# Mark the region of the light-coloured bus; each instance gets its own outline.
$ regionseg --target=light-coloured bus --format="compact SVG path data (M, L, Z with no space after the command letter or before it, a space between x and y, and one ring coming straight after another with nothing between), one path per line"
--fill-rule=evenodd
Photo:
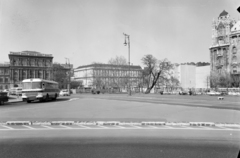
M22 81L22 97L23 101L27 101L29 103L32 101L36 100L43 101L47 101L51 99L52 100L56 100L59 95L59 91L60 91L58 87L58 83L54 81L40 79L38 78L35 78L31 79L26 79Z

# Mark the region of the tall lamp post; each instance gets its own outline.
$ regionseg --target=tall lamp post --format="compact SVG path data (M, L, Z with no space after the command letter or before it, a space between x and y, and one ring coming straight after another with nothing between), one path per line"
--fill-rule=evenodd
M124 45L127 46L128 44L128 62L129 66L128 79L129 79L128 82L129 95L131 95L131 88L130 73L130 35L128 35L124 33L123 34L125 38L125 40Z
M71 73L70 62L69 58L64 58L68 61L65 63L68 63L69 72L68 73L68 83L67 88L68 86L68 91L70 94L70 87L71 77Z

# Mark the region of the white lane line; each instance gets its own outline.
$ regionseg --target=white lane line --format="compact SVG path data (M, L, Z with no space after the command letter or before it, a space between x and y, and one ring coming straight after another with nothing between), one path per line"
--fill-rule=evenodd
M108 128L109 128L109 127L98 125L97 124L98 127L105 128L105 129Z
M9 129L13 130L14 128L4 125L1 125L1 126L6 128Z
M82 125L76 125L84 128L90 129L90 127Z
M156 128L160 128L156 126L148 126L148 127L156 129Z
M115 127L125 129L126 127L121 126L117 125L113 127Z
M176 129L174 127L168 126L163 126L163 128L172 129Z
M51 127L50 126L42 125L41 125L43 127L50 129L55 129Z
M21 125L24 127L31 129L35 129L35 128L25 125Z
M71 127L63 125L58 125L65 128L72 129Z
M80 98L70 98L72 99L68 100L69 101L78 100Z
M132 125L129 125L132 127L139 128L139 129L143 127L141 127Z

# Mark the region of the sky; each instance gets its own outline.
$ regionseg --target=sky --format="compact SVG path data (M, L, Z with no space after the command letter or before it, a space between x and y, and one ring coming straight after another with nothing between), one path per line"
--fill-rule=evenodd
M237 20L240 19L240 14L236 10L240 5L240 0L0 0L0 63L9 62L8 55L11 52L18 52L27 50L40 52L46 54L53 54L53 62L65 63L65 58L69 58L70 62L75 68L82 65L87 65L94 62L107 63L109 59L118 56L124 56L128 60L128 47L124 46L124 37L123 33L130 35L130 64L143 66L141 60L144 55L151 54L159 60L166 58L173 63L198 62L209 62L209 48L211 44L211 26L213 18L216 19L223 10L227 11L231 17Z

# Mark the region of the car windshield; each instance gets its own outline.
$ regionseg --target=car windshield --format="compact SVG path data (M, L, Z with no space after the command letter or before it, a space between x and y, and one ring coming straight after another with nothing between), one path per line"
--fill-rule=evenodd
M161 157L194 157L205 158L237 157L240 147L240 7L240 0L0 0L0 91L8 89L6 97L0 99L0 157L102 157L131 157L136 158Z

